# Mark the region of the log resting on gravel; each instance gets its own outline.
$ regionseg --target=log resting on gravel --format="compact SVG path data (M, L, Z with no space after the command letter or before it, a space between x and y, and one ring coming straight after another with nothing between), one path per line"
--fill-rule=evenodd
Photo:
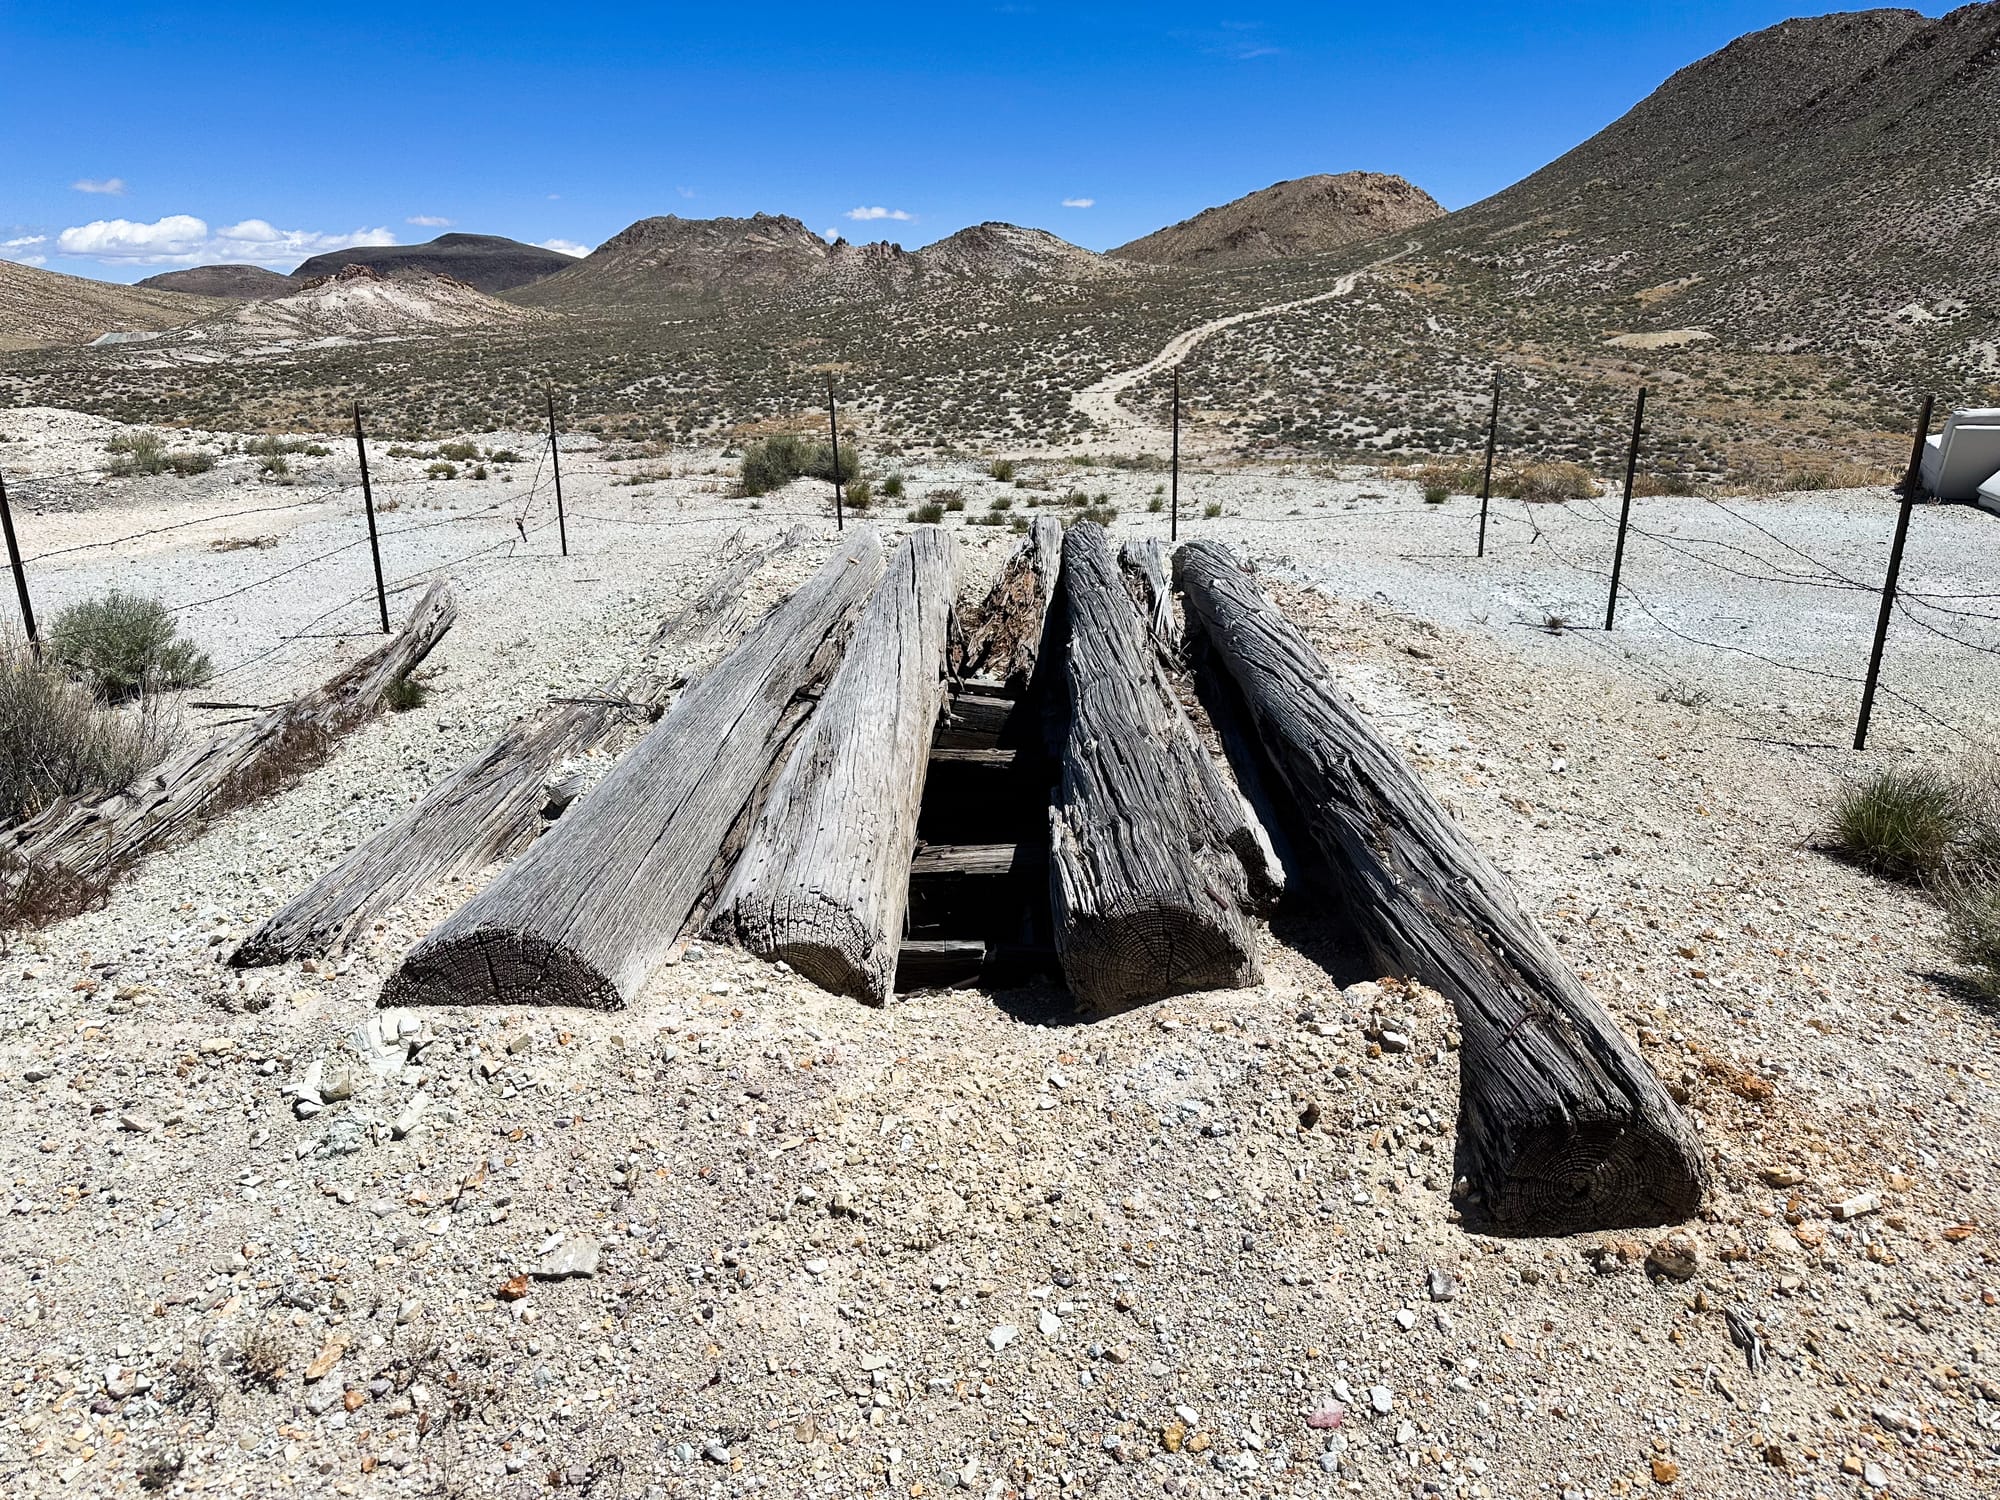
M804 702L832 671L853 618L883 572L883 549L872 528L858 528L820 571L696 683L584 801L410 952L383 990L383 1004L562 1003L610 1009L629 1003L655 968L669 957L696 906L713 890L724 843L741 822L806 709Z
M602 746L629 725L657 720L674 688L686 679L689 662L739 635L748 617L745 583L772 557L804 540L802 527L780 540L751 551L724 567L696 598L661 624L639 664L585 698L552 703L539 714L514 724L416 804L358 847L254 932L229 960L238 968L338 952L371 920L418 891L473 875L524 848L565 804L548 786L551 769Z
M1064 534L1062 524L1053 516L1037 515L1029 534L1010 556L1000 576L984 600L967 612L954 675L962 679L980 677L1003 682L1015 696L1025 696L1041 647L1044 622L1057 585Z
M1699 1141L1653 1072L1524 911L1507 883L1436 802L1404 760L1373 731L1336 687L1310 644L1263 596L1225 547L1196 541L1180 549L1175 562L1191 635L1198 635L1233 682L1279 784L1288 788L1302 822L1329 863L1343 911L1383 971L1420 980L1454 1002L1462 1031L1459 1146L1475 1200L1467 1210L1505 1233L1552 1234L1681 1221L1697 1211L1707 1176Z
M1256 984L1260 978L1245 875L1218 816L1215 794L1221 783L1156 667L1154 650L1101 527L1084 521L1066 532L1055 612L1062 631L1057 711L1060 778L1051 811L1051 897L1056 950L1069 988L1081 1008L1101 1014L1179 992Z
M955 587L951 535L939 526L916 529L901 543L861 617L837 670L770 792L733 874L718 902L714 930L767 960L781 960L823 988L883 1006L893 994L920 803L943 694Z
M400 632L311 692L177 753L147 775L142 785L92 800L64 799L0 835L0 894L18 898L22 881L50 881L78 892L100 892L140 858L185 840L225 813L270 794L324 759L334 740L381 711L386 692L419 665L453 624L457 607L448 581L431 583Z

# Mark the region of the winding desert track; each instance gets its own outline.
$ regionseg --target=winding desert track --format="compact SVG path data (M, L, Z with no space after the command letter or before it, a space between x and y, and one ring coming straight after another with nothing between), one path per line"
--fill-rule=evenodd
M1350 295L1366 276L1406 254L1408 247L1341 276L1330 289L1310 296L1248 309L1217 318L1176 334L1157 354L1142 364L1115 373L1072 396L1072 409L1098 426L1124 439L1137 439L1151 447L1171 441L1168 428L1151 426L1144 418L1119 405L1121 394L1155 375L1184 361L1193 351L1212 336L1243 323L1287 313Z

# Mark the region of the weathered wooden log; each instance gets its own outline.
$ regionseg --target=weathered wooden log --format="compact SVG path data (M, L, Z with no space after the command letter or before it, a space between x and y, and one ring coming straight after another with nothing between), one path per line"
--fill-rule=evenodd
M0 901L13 901L27 882L40 882L46 890L69 893L55 901L55 910L80 909L144 856L184 841L224 814L270 795L325 759L335 740L381 710L386 692L421 663L454 622L457 605L448 582L440 578L427 589L400 632L308 694L172 755L138 786L92 799L65 799L0 834Z
M762 621L737 648L700 679L595 790L492 882L414 948L383 990L384 1004L526 1002L616 1008L630 1002L655 968L669 956L692 913L717 882L716 862L805 711L801 702L833 669L853 617L881 575L884 552L872 528L858 528L815 577Z
M549 704L541 713L513 724L426 796L362 844L256 930L230 959L238 968L274 964L302 956L339 952L365 924L413 894L449 880L468 877L518 852L565 810L575 791L575 776L547 779L569 757L589 754L635 723L655 721L692 664L740 633L750 613L744 585L772 557L803 540L803 527L776 542L753 550L724 567L696 598L661 624L638 664L588 696Z
M1342 910L1384 972L1420 980L1453 1001L1461 1028L1459 1149L1474 1194L1467 1212L1506 1232L1549 1234L1678 1221L1697 1210L1708 1179L1699 1140L1652 1070L1561 958L1502 877L1435 801L1406 762L1374 732L1335 685L1311 645L1262 595L1224 547L1196 541L1180 548L1175 565L1189 624L1229 674L1270 765L1330 867Z
M1055 609L1062 635L1058 729L1060 776L1052 807L1050 884L1055 943L1066 981L1080 1007L1099 1014L1189 990L1247 986L1260 979L1245 874L1217 819L1212 766L1201 772L1206 753L1194 740L1156 665L1144 624L1119 572L1101 526L1084 521L1067 530Z
M1004 683L1015 696L1024 695L1036 667L1046 616L1058 582L1064 532L1055 516L1037 515L1027 536L1011 556L987 597L967 612L953 675L962 678L985 677Z
M714 930L768 960L781 961L825 989L883 1006L893 995L920 801L944 691L947 640L956 590L950 534L928 525L905 537L860 619L837 670L767 797L736 868L717 903Z
M1120 549L1120 564L1132 583L1134 594L1147 620L1148 629L1158 651L1170 655L1179 650L1179 630L1174 611L1168 575L1168 545L1158 537L1127 540Z

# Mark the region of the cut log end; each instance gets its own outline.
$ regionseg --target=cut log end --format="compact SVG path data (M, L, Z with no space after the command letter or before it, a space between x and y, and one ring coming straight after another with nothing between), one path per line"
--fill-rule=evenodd
M1562 1120L1519 1136L1508 1159L1481 1177L1485 1201L1468 1206L1468 1222L1503 1234L1547 1236L1682 1223L1698 1211L1706 1185L1700 1172L1692 1169L1688 1141L1671 1128L1613 1120L1586 1122Z
M871 930L853 911L807 891L738 904L725 924L744 948L770 961L783 963L825 991L854 997L874 1006L886 1005L894 990L897 951L882 947Z
M618 989L597 967L568 946L514 927L461 932L408 960L383 988L382 1006L512 1004L565 1005L604 1010L622 1009L625 1002Z

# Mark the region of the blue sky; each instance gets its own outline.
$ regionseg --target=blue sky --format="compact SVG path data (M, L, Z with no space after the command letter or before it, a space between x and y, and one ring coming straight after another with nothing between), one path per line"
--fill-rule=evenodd
M614 6L594 2L318 6L118 0L0 0L0 256L118 281L207 260L253 260L287 270L305 255L361 240L416 242L450 227L583 248L650 214L795 213L815 229L919 245L986 218L1037 226L1101 250L1283 177L1357 168L1401 173L1455 209L1509 185L1616 118L1674 70L1744 33L1808 10L1753 0L1663 0L1650 4L1328 4L892 3Z

